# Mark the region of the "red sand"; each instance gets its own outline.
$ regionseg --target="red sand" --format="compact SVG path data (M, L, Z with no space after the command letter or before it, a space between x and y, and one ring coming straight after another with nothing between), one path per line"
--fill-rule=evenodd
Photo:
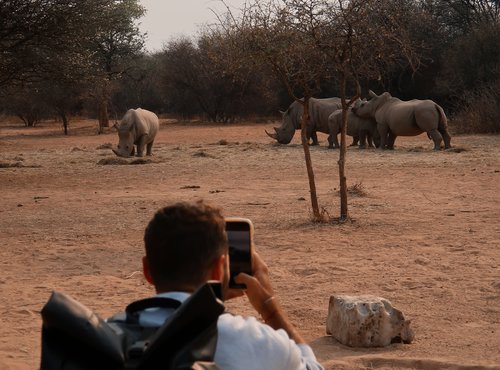
M263 131L272 129L272 124L204 125L163 124L153 150L152 163L129 165L100 165L98 161L113 162L117 159L104 144L117 144L116 132L96 136L94 121L79 121L70 123L70 136L65 137L58 123L45 123L40 127L28 129L15 122L0 123L0 187L2 194L0 217L2 240L0 286L1 337L0 342L0 369L32 369L38 367L40 354L40 310L53 289L64 291L106 317L124 308L129 301L153 294L140 273L143 227L157 209L171 201L203 199L222 205L225 215L248 217L254 221L257 247L271 269L275 290L285 308L327 369L500 369L500 310L499 227L500 136L460 136L452 138L453 150L434 152L426 135L396 139L396 151L360 150L348 147L347 174L348 185L357 185L367 194L349 197L349 212L354 221L343 224L311 224L308 181L298 133L290 145L276 145ZM412 344L395 344L386 348L358 349L342 346L324 333L329 297L338 293L378 295L388 299L410 319L417 338ZM326 149L326 136L320 135L321 146L311 148L320 205L332 218L339 215L337 151ZM233 313L253 314L243 299L226 304Z

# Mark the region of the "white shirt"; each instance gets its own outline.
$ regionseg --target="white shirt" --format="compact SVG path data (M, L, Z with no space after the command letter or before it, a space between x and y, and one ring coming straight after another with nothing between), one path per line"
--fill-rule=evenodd
M276 330L252 317L235 316L224 312L218 319L218 338L214 362L222 369L243 370L293 370L297 369L310 370L322 370L323 368L317 361L312 349L307 344L296 344L283 329ZM174 309L153 308L145 310L140 313L140 324L144 326L160 326L172 313ZM169 292L156 295L159 297L166 297L178 300L182 302L190 296L186 292Z

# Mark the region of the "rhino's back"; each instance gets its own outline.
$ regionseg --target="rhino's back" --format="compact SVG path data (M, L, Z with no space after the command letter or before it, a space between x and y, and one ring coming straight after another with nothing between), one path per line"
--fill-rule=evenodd
M150 139L154 139L159 129L159 121L158 116L154 113L150 111L140 108L136 108L138 109L133 110L133 123L136 127L136 132L137 136L148 135Z
M325 133L329 133L328 126L328 119L331 114L337 110L342 108L341 99L337 97L330 98L326 98L322 99L310 98L310 111L311 123L316 131Z
M423 132L425 130L416 123L422 120L436 122L436 126L437 128L438 117L438 113L436 109L436 104L431 100L418 100L402 101L398 99L394 99L393 101L388 102L384 108L383 121L387 123L393 133L399 136L410 136L417 135Z

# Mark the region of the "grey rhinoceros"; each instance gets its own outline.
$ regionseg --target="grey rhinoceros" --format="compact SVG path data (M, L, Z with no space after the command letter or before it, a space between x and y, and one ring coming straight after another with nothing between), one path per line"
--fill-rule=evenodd
M403 101L390 95L387 91L378 96L370 89L369 94L371 98L369 101L363 101L352 109L354 113L361 117L370 117L375 119L380 136L380 149L393 149L394 143L397 136L415 136L420 134L426 132L429 138L433 140L435 150L440 150L442 141L444 141L445 149L451 148L450 142L451 140L447 127L447 118L442 108L436 103L431 100L417 100Z
M352 112L352 108L350 108L347 113L347 125L346 134L353 137L353 145L359 141L359 148L364 150L367 146L367 142L369 147L373 147L373 142L377 148L380 144L380 137L377 128L377 122L372 118L365 118L358 116ZM339 148L338 135L341 131L342 119L342 108L332 113L328 118L329 132L330 134L328 138L329 144L329 148L334 149ZM359 100L354 104L360 104Z
M142 157L144 152L144 148L146 145L146 155L152 155L152 147L157 133L159 129L159 120L156 114L144 109L138 108L136 109L129 109L119 123L114 125L118 132L119 138L117 149L112 149L117 156L124 157L134 156L135 152L135 144L137 147L137 156Z
M312 145L318 145L317 132L318 131L329 135L328 122L328 118L330 114L341 107L341 99L336 97L319 99L315 98L309 98L309 113L310 119L306 135L307 139L312 138ZM282 115L282 123L280 127L274 127L275 133L273 134L266 132L270 137L282 144L288 144L292 139L296 130L301 128L301 122L304 109L303 104L295 100Z

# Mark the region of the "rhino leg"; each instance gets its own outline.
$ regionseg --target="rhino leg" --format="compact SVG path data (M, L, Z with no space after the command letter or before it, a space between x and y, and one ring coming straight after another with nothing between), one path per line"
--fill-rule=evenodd
M317 132L316 131L312 131L310 135L311 140L312 138L312 143L310 145L316 146L314 145L319 145L319 144L317 136Z
M387 144L388 146L388 141L389 131L388 127L385 125L378 124L378 129L380 136L380 149L386 149Z
M353 140L351 144L349 145L352 146L356 146L358 144L359 138L356 134L354 137L353 135Z
M438 129L440 132L444 142L445 148L446 149L452 148L451 147L451 137L446 129L442 129L442 130L438 128Z
M437 129L434 129L428 132L428 136L434 141L434 150L440 150L441 148L441 143L443 139L442 135L441 135Z
M328 149L333 149L334 147L332 135L329 135L327 141L328 139L329 146L328 144Z
M389 131L387 135L386 148L384 149L394 150L394 144L397 136L395 135L390 131Z
M366 136L366 132L362 131L360 131L359 134L359 149L366 149L366 143L367 139Z
M337 135L330 134L328 137L328 140L329 144L328 149L336 149L340 147L338 140L338 139Z
M367 135L367 142L369 147L372 148L374 147L372 135L369 132Z
M145 143L146 140L146 136L144 135L145 136L141 136L137 142L137 157L143 157L144 153Z
M373 141L373 143L377 149L378 148L380 147L380 135L378 130L376 126L375 127L371 127L373 128L369 131L369 136Z
M152 156L152 150L153 142L149 143L148 143L146 147L146 155L148 156Z

